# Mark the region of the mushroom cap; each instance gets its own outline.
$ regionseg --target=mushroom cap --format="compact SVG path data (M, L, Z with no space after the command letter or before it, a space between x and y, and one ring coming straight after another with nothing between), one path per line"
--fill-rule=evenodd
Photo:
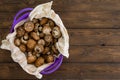
M32 39L29 39L27 42L27 46L29 49L33 49L35 47L36 43L36 41Z
M42 54L45 54L49 52L50 50L50 48L49 47L45 47L44 52L43 50Z
M36 56L31 54L32 55L28 55L27 58L27 63L29 64L35 62L35 60L38 58Z
M26 50L26 46L23 44L22 43L19 47L22 52L25 52Z
M45 35L44 40L47 42L52 42L53 40L52 35L50 33L49 35Z
M40 39L39 41L38 39L38 44L43 45L44 47L45 43L44 39Z
M43 17L40 22L41 25L43 25L47 23L48 22L48 18Z
M46 62L49 63L54 61L54 59L53 55L48 55L46 58Z
M46 35L44 33L39 33L40 38L42 38Z
M21 42L19 38L15 38L14 40L14 44L17 46L20 46L20 42Z
M23 37L26 41L27 39L28 41L29 37L28 33L25 33Z
M55 25L54 21L50 19L49 18L48 23L51 28L52 30Z
M44 50L44 46L42 45L36 45L34 49L34 51L38 53L42 53Z
M42 63L43 65L45 61L43 57L39 57L35 62L35 66L38 67L42 65Z
M57 26L53 28L52 33L53 37L56 38L60 38L62 34L61 33L60 28Z
M35 32L31 32L30 34L33 39L35 40L39 40L40 39L39 35Z
M43 33L47 35L48 34L50 34L51 30L50 26L48 25L44 25L42 31Z
M32 21L34 24L39 22L39 19L33 18Z
M58 54L59 53L55 46L53 45L52 44L52 49L54 53Z
M34 31L37 32L38 32L38 28L40 24L39 23L35 23Z
M27 40L24 39L24 37L21 37L21 43L26 44L27 44Z
M30 32L34 29L34 25L33 22L29 21L25 23L24 26L25 31Z
M20 37L24 35L25 31L23 28L23 26L20 26L16 29L17 37Z

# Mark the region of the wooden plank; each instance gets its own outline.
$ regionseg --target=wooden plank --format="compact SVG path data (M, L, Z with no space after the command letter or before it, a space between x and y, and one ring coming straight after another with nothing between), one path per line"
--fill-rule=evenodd
M114 63L112 62L117 63L119 63L120 61L120 46L106 46L102 47L98 46L70 46L70 49L69 54L70 52L70 56L67 60L67 58L64 58L63 63L108 63L106 62L110 63ZM13 63L13 60L12 60L10 51L5 50L1 49L0 50L0 63L9 63L7 62Z
M99 11L114 10L119 10L120 8L119 2L120 2L119 0L113 0L115 1L109 0L66 0L68 1L64 0L59 1L53 0L54 2L53 6L55 10L62 11L87 11L85 10L94 11ZM35 7L36 5L50 1L52 0L33 0L35 1L31 0L27 0L15 1L16 2L8 0L7 0L0 3L1 4L0 9L2 11L10 11L8 10L14 11L18 9L24 8L29 6L30 7ZM17 6L18 7L14 7L15 5L16 4L20 4L15 6Z
M68 29L68 31L70 38L70 45L102 45L100 46L104 45L102 46L106 45L110 45L108 46L113 45L120 45L120 29Z
M67 28L120 28L120 18L119 3L120 1L118 0L113 1L111 0L96 0L98 1L92 0L71 0L63 1L65 0L57 1L55 0L53 5L53 9L60 15L63 21ZM1 2L0 11L1 16L0 24L1 24L0 28L7 28L11 26L13 19L13 17L20 9L25 8L29 6L31 7L35 6L34 7L39 4L42 3L49 1L49 0L44 1L34 0L16 1L8 1L10 0ZM70 6L73 5L75 6ZM18 7L13 7L16 6ZM66 6L67 4L67 8Z
M48 79L51 80L57 80L55 79L59 80L63 79L66 80L70 79L71 80L71 79L76 80L84 80L82 79L86 80L89 79L87 80L91 79L95 80L99 79L97 80L102 79L102 80L107 79L120 79L120 64L91 64L87 63L89 64L72 63L63 63L59 69L53 73L49 75L45 75L43 78L43 79L48 80ZM0 71L1 69L0 78L3 79L36 79L35 77L30 75L23 71L21 67L17 64L13 63L15 64L8 63L6 64L5 62L4 64L0 64Z
M66 12L62 11L60 12L55 12L58 13L63 21L64 25L68 28L70 29L70 28L74 29L72 28L76 29L74 28L79 29L94 29L92 28L99 29L97 28L101 29L101 28L103 29L110 28L108 29L115 28L113 29L120 28L120 11L114 11L116 12L110 11L96 11L98 12L94 11L89 11L73 12ZM0 20L0 24L1 24L0 28L10 28L12 24L13 18L15 15L15 13L11 13L1 12L0 15L1 19ZM19 11L18 9L17 11ZM10 15L12 16L9 16Z
M8 3L8 1L4 2L1 2L1 5L0 10L4 12L8 11L13 12L15 12L17 10L28 7L34 7L38 5L44 3L52 1L50 0L33 0L35 1L31 0L21 0L21 1L14 3L13 1L13 3L9 1ZM67 1L62 0L60 1L53 0L54 3L53 4L54 9L58 11L63 11L61 10L66 11L71 11L69 10L74 11L79 11L79 8L74 9L75 7L79 7L79 5L80 1L74 0L76 1L71 0ZM72 6L73 5L75 6ZM15 6L17 7L14 7Z
M108 46L112 45L117 46L115 45L119 46L120 44L120 29L68 29L68 31L70 38L70 45L98 45L96 46L101 45L99 46L104 45L108 45ZM5 39L5 36L9 33L9 29L0 29L0 43L1 45L1 40Z

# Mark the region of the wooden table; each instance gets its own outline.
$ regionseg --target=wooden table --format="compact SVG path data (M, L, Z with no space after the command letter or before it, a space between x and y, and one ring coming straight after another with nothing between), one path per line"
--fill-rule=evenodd
M48 75L46 75L41 79L44 80L120 80L120 0L53 0L54 2L52 7L60 16L68 31L70 38L70 58L68 59L64 58L63 64L62 65L57 71L52 74ZM29 7L34 7L38 5L39 4L44 3L49 1L51 0L1 0L0 3L0 43L1 45L1 40L5 39L5 37L9 32L13 19L13 18L17 12L21 9ZM28 74L16 63L11 59L11 56L10 51L0 49L0 79L37 79L37 78L33 76Z

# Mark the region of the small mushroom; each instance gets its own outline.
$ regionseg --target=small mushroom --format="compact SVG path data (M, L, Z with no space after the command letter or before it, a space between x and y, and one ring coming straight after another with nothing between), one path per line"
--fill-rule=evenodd
M48 34L50 34L51 30L50 26L48 25L44 25L42 31L43 33L47 35Z
M36 57L40 57L40 55L37 51L36 53L34 50L32 54L36 56Z
M23 26L20 26L16 29L17 37L20 37L24 35L25 31L23 28Z
M25 33L23 37L26 41L27 40L29 39L28 33Z
M59 53L55 46L53 44L52 48L53 52L57 54Z
M37 58L34 54L33 56L31 52L29 52L27 58L27 63L29 64L35 62Z
M24 37L21 37L21 43L26 44L27 44L27 40L24 39Z
M46 35L44 33L39 33L40 38L42 38Z
M44 64L45 61L43 57L39 57L35 62L35 66L38 67Z
M36 45L34 49L34 51L38 53L42 53L44 50L44 49L43 45Z
M25 52L26 50L26 46L23 44L22 43L19 47L22 52Z
M42 54L45 54L49 52L50 50L50 48L49 47L45 47L44 52L43 50Z
M43 45L45 45L45 41L43 39L39 39L41 40L38 40L38 44L45 46Z
M39 26L38 29L39 32L42 32L43 27L41 26Z
M22 38L21 36L21 41L23 44L27 44L27 41L29 38L27 33L26 32Z
M53 37L56 38L60 38L62 34L61 33L60 28L57 26L53 28L52 33Z
M33 22L29 21L25 23L24 26L25 31L30 32L34 29L34 25Z
M53 55L48 55L46 58L46 62L49 63L54 61L54 59Z
M36 57L40 57L40 54L38 53L37 52Z
M14 43L16 46L20 46L20 39L19 38L15 38Z
M44 40L47 42L52 42L53 40L52 35L48 34L50 35L45 35Z
M48 22L48 18L43 17L40 22L41 25L43 25L47 23Z
M36 43L36 41L32 39L29 39L27 42L27 46L29 49L33 49L35 47Z
M39 22L39 20L35 18L34 17L32 21L34 24Z
M35 32L31 32L30 35L34 40L39 40L40 39L39 35Z
M36 32L38 31L38 27L41 25L38 23L36 23L34 29L35 33Z
M58 43L58 39L56 38L54 38L53 41L54 45L57 41Z
M47 42L46 41L45 46L49 46L51 43L52 42Z
M55 25L54 21L50 19L49 21L48 19L48 23L51 28L52 30Z

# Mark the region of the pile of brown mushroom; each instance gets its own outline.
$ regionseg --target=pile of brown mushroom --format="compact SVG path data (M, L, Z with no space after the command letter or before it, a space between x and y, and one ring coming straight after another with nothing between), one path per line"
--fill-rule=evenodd
M56 25L54 21L48 18L45 17L41 19L35 19L35 17L32 21L28 21L23 24L24 25L19 26L16 30L16 38L15 36L14 44L26 55L27 59L27 63L29 64L33 64L37 67L38 67L46 63L49 63L54 61L54 57L58 55L59 53L59 52L55 46L55 45L58 40L62 35L60 29L60 27Z

